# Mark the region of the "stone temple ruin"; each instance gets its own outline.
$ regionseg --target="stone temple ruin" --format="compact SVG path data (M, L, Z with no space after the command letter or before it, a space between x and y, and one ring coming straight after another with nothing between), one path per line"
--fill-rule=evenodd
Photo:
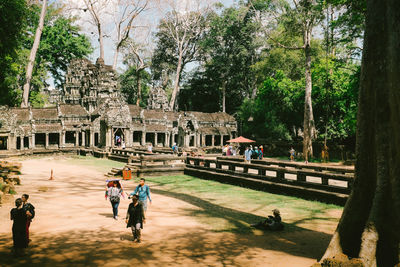
M176 112L169 111L167 98L163 89L151 89L147 110L134 105L130 105L126 103L120 91L117 74L99 58L95 65L86 59L75 59L70 64L66 74L66 82L63 90L52 94L50 98L55 106L46 108L12 108L4 106L0 107L0 152L5 153L23 151L62 151L85 147L90 148L98 148L108 150L114 147L122 145L128 148L142 146L151 143L156 147L170 147L175 142L181 147L197 147L222 146L228 139L236 137L237 129L237 124L234 118L226 113Z

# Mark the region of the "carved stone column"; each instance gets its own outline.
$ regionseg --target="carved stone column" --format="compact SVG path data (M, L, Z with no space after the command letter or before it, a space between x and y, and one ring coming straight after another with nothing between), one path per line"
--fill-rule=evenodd
M79 145L79 132L77 131L75 131L75 147L78 147Z
M144 146L146 145L146 132L144 131L142 131L141 145Z
M59 134L59 145L58 143L59 148L63 147L63 131L60 131Z
M90 147L94 146L94 132L91 130L90 129L89 136L89 145Z
M86 135L85 131L83 131L81 132L82 138L82 147L85 147L86 145L86 141L85 143L86 139L86 137L85 133Z
M45 148L47 149L49 146L49 133L46 133L45 136Z

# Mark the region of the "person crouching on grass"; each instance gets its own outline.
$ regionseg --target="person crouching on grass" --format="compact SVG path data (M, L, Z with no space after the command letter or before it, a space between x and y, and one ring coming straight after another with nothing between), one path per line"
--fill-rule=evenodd
M135 239L137 243L141 243L141 229L143 229L143 225L145 222L145 215L142 202L139 201L137 195L133 195L132 198L132 202L129 206L127 212L126 218L127 228L131 226L132 233L134 238L133 241L135 241Z

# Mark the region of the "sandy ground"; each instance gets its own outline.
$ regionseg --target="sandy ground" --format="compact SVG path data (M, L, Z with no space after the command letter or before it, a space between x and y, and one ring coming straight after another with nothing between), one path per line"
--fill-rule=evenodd
M30 202L36 206L36 217L31 225L31 243L26 257L14 258L11 252L12 243L11 232L12 223L9 219L9 212L12 207L11 201L0 207L0 266L132 266L139 263L144 266L310 266L321 256L330 239L330 234L334 229L314 231L301 228L297 231L275 233L256 231L251 234L238 234L226 232L214 232L209 230L209 226L201 223L190 215L190 211L203 208L194 204L163 194L153 193L153 202L147 213L147 220L143 233L143 242L139 244L133 243L130 229L126 228L123 218L130 200L122 200L119 209L120 217L118 221L113 220L110 203L104 199L104 173L94 168L69 164L67 160L47 158L35 158L22 160L23 166L22 185L17 187L18 195L25 193L30 194ZM135 184L126 182L124 191L131 192ZM55 170L55 181L48 181L51 167Z

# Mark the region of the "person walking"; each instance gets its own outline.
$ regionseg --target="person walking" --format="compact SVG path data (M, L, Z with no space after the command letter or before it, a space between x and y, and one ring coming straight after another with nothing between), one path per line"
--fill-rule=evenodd
M32 215L23 208L23 202L21 198L17 198L15 201L16 208L11 209L10 214L10 218L13 222L12 231L14 252L16 256L20 256L23 254L24 250L28 245L28 241L26 227L28 218Z
M143 225L145 222L145 215L143 205L139 200L137 195L133 195L132 198L132 203L130 203L127 212L126 218L127 228L131 226L132 233L134 238L133 241L135 241L135 239L137 243L141 243L141 229L143 229Z
M130 195L132 196L137 194L138 196L138 200L142 203L144 211L146 212L147 210L147 201L149 200L151 205L152 202L150 194L150 190L149 186L145 184L145 179L141 177L139 185L135 188L135 189Z
M35 217L35 208L32 204L28 202L29 196L28 194L23 194L21 197L21 198L23 205L23 210L24 208L25 212L29 212L30 216L27 218L26 223L26 236L28 244L29 244L30 241L29 236L29 228L33 218Z
M120 185L118 188L118 181L113 181L112 187L109 187L106 192L106 200L108 196L111 203L112 208L113 212L113 218L116 220L118 220L118 209L120 201L120 199L123 193L123 190Z

